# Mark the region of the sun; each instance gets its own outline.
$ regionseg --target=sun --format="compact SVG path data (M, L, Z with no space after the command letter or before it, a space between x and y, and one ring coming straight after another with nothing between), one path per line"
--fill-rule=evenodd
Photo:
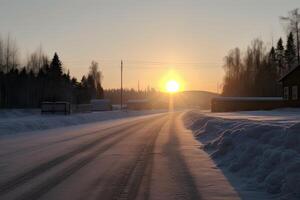
M166 91L170 93L174 93L179 91L179 83L177 81L173 80L169 80L166 84Z

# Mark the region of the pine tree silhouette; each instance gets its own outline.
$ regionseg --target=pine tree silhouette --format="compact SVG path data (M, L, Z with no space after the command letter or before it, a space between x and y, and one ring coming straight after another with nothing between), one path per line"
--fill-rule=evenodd
M55 77L59 77L62 76L63 72L62 69L62 64L56 52L55 52L54 56L50 65L50 69Z
M284 66L284 48L282 39L281 37L278 41L276 49L276 55L277 65L279 69L279 73L282 75L283 72L285 71Z
M295 63L296 59L296 49L293 33L291 32L288 36L287 41L285 53L285 59L287 64L288 70L291 70Z

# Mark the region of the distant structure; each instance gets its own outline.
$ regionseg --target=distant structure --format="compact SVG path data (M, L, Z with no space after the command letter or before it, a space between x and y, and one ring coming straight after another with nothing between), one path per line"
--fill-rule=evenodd
M92 99L91 102L91 110L94 111L108 111L112 110L112 108L111 101L108 99Z
M133 100L128 100L127 103L127 109L132 110L147 110L152 108L150 101L147 99L131 99Z
M71 106L69 102L42 102L41 105L41 113L44 114L64 114L66 115L71 113Z
M299 107L300 103L299 93L300 85L300 65L299 65L286 74L279 80L282 84L283 91L282 92L284 100L289 101L291 105L292 104L298 104Z
M270 110L282 107L284 107L283 103L283 99L280 97L217 97L212 99L211 104L211 111L214 112L228 112L243 111L264 110Z

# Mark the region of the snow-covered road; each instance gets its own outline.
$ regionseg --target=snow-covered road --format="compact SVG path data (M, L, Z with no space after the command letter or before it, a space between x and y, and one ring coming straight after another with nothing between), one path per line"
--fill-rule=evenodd
M232 200L240 198L220 170L215 165L211 159L203 150L199 149L199 144L190 132L183 127L182 120L182 112L166 113L122 119L106 122L93 123L54 129L9 137L2 137L0 141L0 199L20 199L24 200L45 199L162 199L187 199Z

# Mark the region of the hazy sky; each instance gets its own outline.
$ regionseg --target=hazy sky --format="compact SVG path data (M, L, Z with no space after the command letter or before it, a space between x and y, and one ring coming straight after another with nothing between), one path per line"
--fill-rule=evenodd
M57 51L66 68L70 69L71 74L79 78L88 71L89 64L92 60L96 60L104 74L104 88L119 87L119 67L120 59L124 59L124 79L126 87L137 87L138 79L142 88L149 86L159 88L161 81L171 69L184 84L185 90L201 90L216 91L218 83L222 82L223 71L222 67L223 59L228 50L237 46L244 48L256 37L260 37L270 45L273 37L277 40L278 36L284 36L285 33L278 16L285 15L289 10L300 7L300 0L25 0L0 0L0 34L4 37L9 33L15 38L22 52L23 59L41 44L46 52L50 56Z

